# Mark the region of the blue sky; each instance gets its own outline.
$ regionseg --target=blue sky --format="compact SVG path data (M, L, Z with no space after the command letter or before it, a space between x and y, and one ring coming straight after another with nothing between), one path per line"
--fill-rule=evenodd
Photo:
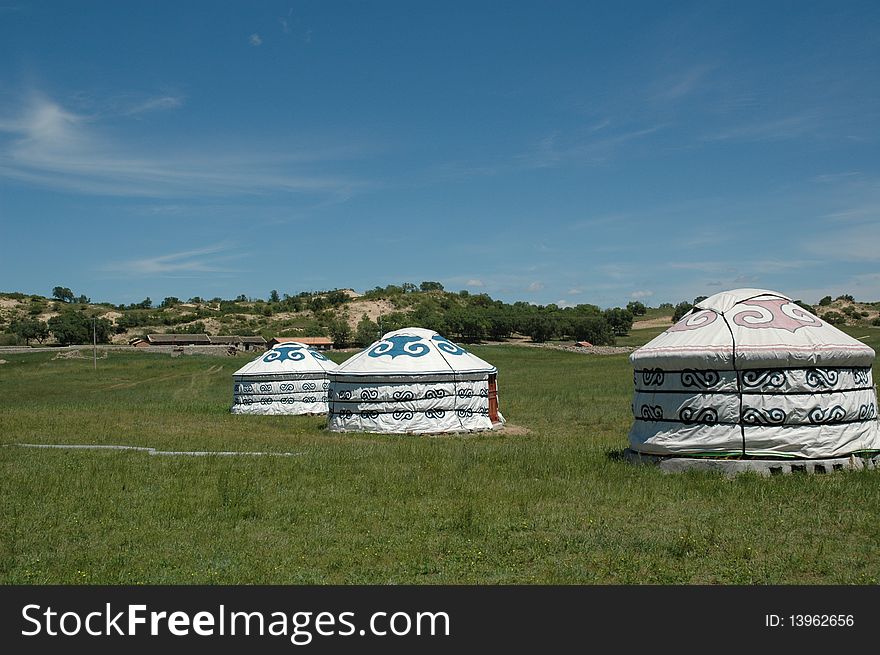
M48 294L56 284L115 304L169 296L267 296L271 289L287 292L439 280L449 289L485 292L507 301L614 306L636 299L654 305L744 286L771 288L809 301L846 292L865 300L880 300L880 8L877 2L590 3L586 2L28 2L1 0L0 25L0 290Z

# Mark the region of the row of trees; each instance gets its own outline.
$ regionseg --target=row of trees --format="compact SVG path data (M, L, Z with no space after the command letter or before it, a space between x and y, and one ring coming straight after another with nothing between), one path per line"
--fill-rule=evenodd
M381 317L378 324L364 316L353 331L344 319L331 319L326 326L336 346L351 345L368 345L385 332L407 327L424 327L469 343L483 339L507 339L515 333L527 335L537 342L558 339L585 340L597 345L613 345L615 337L627 334L633 324L633 312L628 309L617 308L602 310L594 305L580 305L563 309L555 305L538 306L523 302L509 304L493 300L485 293L464 298L452 296L425 297L404 311L396 311Z
M48 322L32 318L18 319L12 320L9 330L28 345L32 339L42 343L52 334L58 342L64 345L87 343L92 342L94 337L98 343L109 343L111 335L114 329L113 325L108 319L91 317L80 311L68 309L49 319Z

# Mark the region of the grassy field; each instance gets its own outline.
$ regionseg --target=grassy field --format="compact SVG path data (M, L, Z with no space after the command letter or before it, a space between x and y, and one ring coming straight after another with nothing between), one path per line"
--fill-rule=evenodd
M323 431L323 418L230 416L231 374L245 359L112 353L93 370L91 359L54 359L54 352L2 356L9 362L0 366L0 441L4 443L126 444L172 450L294 451L294 457L167 457L131 452L27 449L9 444L0 449L0 583L573 583L876 584L880 578L880 471L842 472L824 476L738 477L732 481L707 472L668 476L648 467L633 467L620 460L630 422L631 375L626 356L590 356L548 349L486 345L472 350L498 366L502 413L529 433L431 437L335 434Z

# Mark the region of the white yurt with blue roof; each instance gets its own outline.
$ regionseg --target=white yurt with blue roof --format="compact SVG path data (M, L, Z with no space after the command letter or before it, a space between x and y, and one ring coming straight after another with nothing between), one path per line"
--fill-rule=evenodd
M389 333L330 372L328 428L334 431L352 431L386 433L437 433L488 430L503 424L504 418L498 410L497 369L434 331L420 328L404 328Z
M325 414L328 409L327 397L329 386L328 374L336 368L336 364L321 353L311 349L307 345L296 342L286 342L276 346L233 373L233 404L231 410L233 414L287 415L298 414Z
M665 456L707 455L746 458L832 458L880 452L880 425L877 412L877 397L872 378L873 349L824 321L780 293L761 289L738 289L717 294L698 303L693 310L666 331L631 354L635 387L633 404L634 422L629 435L631 449L640 453Z

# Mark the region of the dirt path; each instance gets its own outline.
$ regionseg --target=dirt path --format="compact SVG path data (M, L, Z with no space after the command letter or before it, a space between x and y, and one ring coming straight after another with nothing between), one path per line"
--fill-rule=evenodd
M112 390L116 389L129 388L150 382L158 382L191 376L195 379L195 376L206 376L218 373L224 368L220 365L216 365L210 367L204 371L193 373L182 373L160 376L129 382L123 382L104 387L105 390Z
M672 325L671 317L661 317L642 321L634 322L632 328L634 330L662 327L671 327Z

